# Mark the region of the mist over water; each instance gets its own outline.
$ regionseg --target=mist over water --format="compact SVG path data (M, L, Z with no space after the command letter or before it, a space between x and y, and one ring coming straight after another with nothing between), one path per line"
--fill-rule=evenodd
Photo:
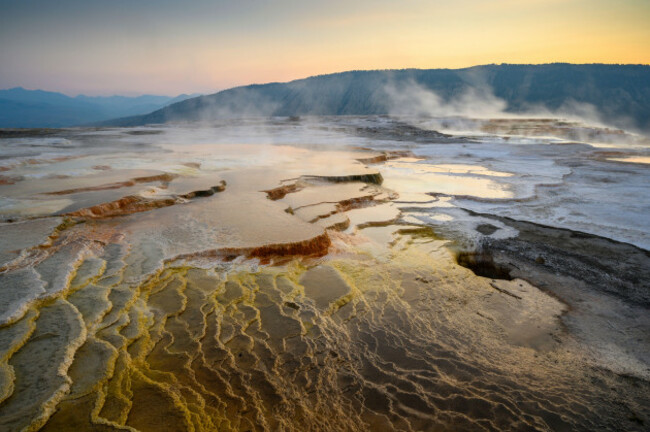
M650 55L650 1L499 0L238 2L217 0L104 2L75 0L0 1L0 432L389 432L645 432L650 430Z
M50 136L29 135L0 138L0 424L2 430L415 430L643 430L648 423L650 364L648 272L650 242L647 138L625 131L573 120L503 115L504 103L488 91L471 90L451 103L412 84L387 90L395 108L392 116L223 119L195 125L60 131ZM254 102L250 110L267 108Z

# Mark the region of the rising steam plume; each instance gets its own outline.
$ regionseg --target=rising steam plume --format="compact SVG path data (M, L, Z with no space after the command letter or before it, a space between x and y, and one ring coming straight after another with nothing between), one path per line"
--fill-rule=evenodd
M545 115L558 114L640 131L650 132L650 66L636 65L589 65L550 64L546 65L491 65L455 70L444 69L422 70L354 71L313 77L286 83L275 83L240 87L184 101L146 115L119 119L102 123L106 125L131 126L152 123L210 121L223 118L273 116L340 115L386 115L475 116L481 117L508 114Z

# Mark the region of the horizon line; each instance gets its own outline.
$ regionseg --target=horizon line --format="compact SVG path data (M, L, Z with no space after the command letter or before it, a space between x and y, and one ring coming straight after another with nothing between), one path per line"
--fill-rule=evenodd
M146 96L175 98L184 95L197 95L193 97L207 96L228 90L242 87L255 86L260 86L270 84L285 84L308 79L353 72L371 72L404 71L415 70L419 71L438 70L445 70L456 71L491 66L538 66L561 65L584 66L627 66L650 67L650 63L605 63L601 62L585 63L575 63L558 61L556 62L534 63L506 63L508 62L478 64L470 66L452 68L446 67L420 68L386 68L364 69L350 69L306 76L283 81L277 81L255 82L227 87L206 92L191 92L187 91L180 93L171 95L167 94L143 93L139 93L133 96L127 96L126 94L114 93L105 95L80 93L74 95L56 90L48 90L41 88L26 88L21 85L0 89L0 91L6 91L18 89L29 91L40 91L50 93L57 93L70 98L85 97L99 97L108 98L113 97L136 98Z

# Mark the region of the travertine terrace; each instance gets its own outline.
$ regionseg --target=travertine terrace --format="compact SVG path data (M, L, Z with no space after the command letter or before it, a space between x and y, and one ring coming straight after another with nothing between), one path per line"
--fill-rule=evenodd
M245 120L199 127L167 126L130 129L71 129L44 136L0 137L0 429L60 431L371 430L644 430L650 423L650 254L648 145L643 138L620 131L555 120L392 119L385 117ZM398 135L407 125L413 136ZM431 132L444 126L446 135Z

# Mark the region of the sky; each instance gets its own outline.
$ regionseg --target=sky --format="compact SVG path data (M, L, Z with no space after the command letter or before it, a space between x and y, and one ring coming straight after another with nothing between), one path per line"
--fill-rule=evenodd
M215 0L0 0L0 88L21 87L57 91L70 95L151 94L210 93L238 85L292 80L309 76L356 69L458 68L491 63L650 63L650 0L235 0L231 1Z

